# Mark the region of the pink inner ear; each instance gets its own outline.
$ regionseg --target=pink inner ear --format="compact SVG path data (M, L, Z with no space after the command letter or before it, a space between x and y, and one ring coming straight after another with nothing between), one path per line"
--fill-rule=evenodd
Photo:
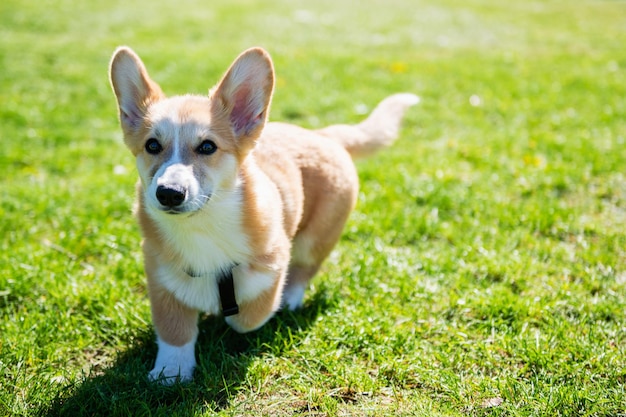
M243 85L234 93L234 105L230 117L231 122L236 135L239 136L250 133L254 127L258 124L261 119L262 113L256 114L257 109L252 101L253 100L252 96L253 94L248 86Z
M131 128L137 128L139 125L142 118L139 109L135 108L131 108L129 112L122 110L121 113L121 121Z

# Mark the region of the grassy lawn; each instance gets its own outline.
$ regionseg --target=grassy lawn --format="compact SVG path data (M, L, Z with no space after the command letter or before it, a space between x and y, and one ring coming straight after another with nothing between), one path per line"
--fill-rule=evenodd
M601 0L504 2L493 0L420 0L316 1L138 1L3 0L0 4L0 416L138 416L390 416L626 416L626 2ZM362 185L358 204L340 242L309 290L302 311L280 314L258 332L241 336L213 317L202 321L197 353L199 364L193 384L159 387L146 381L156 353L139 247L140 235L131 211L136 175L133 159L121 141L114 97L107 80L107 61L118 44L133 46L167 94L208 91L238 52L254 44L266 47L274 57L278 80L271 118L314 128L337 122L357 122L385 95L403 90L417 93L423 101L409 111L398 143L375 157L358 163Z

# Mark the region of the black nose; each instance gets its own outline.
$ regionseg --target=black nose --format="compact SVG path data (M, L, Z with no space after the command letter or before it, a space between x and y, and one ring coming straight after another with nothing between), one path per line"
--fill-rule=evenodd
M176 187L159 185L156 191L156 196L159 202L164 206L172 208L180 205L184 202L185 198L185 193L184 189Z

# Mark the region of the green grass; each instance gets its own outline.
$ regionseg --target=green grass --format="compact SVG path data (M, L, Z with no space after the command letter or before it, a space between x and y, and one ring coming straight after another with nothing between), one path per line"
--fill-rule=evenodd
M125 2L3 0L0 11L0 415L207 416L346 416L626 416L626 97L626 2L602 1L372 0L360 7L349 1L229 1ZM358 164L362 184L359 202L340 242L307 294L304 310L280 314L262 329L242 337L214 318L203 320L197 350L199 364L193 384L169 387L154 386L145 379L156 352L141 264L139 232L131 213L136 174L132 157L123 145L106 72L111 53L118 44L129 44L142 56L152 75L169 94L207 91L241 50L254 45L265 46L274 56L278 80L271 118L310 127L357 121L385 95L403 90L420 94L422 103L409 111L400 140L391 148Z

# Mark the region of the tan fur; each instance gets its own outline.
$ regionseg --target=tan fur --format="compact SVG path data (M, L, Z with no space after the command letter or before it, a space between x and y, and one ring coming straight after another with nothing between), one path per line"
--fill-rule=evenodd
M397 135L399 123L406 108L418 101L412 94L398 94L385 99L362 124L354 126L338 125L315 131L280 123L266 123L274 84L274 73L269 54L255 47L240 55L208 97L188 96L165 98L159 86L151 80L140 58L130 48L118 48L111 61L110 78L118 102L125 143L136 157L140 180L137 187L136 212L144 239L143 251L153 318L160 346L152 376L190 378L195 361L187 346L196 340L198 309L217 315L220 309L216 278L220 269L236 267L232 269L240 312L226 320L234 329L241 332L253 330L264 324L283 303L293 309L301 305L302 292L336 243L357 199L358 177L351 156L366 155L392 142ZM217 146L208 153L200 150L206 142ZM157 149L147 147L150 141L158 143Z

